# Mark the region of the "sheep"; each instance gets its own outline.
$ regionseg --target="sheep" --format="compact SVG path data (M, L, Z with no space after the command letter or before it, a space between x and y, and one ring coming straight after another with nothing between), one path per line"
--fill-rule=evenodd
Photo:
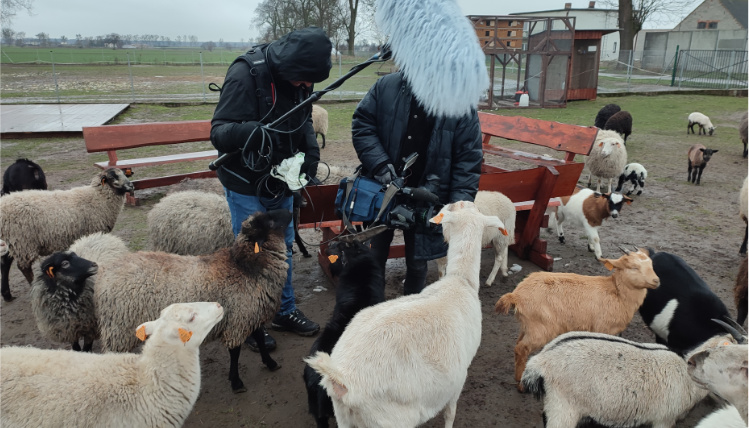
M623 171L619 177L618 184L615 190L617 192L621 192L625 183L628 181L632 183L632 187L626 194L627 196L631 195L634 191L637 191L637 195L641 195L644 187L645 181L647 177L647 171L644 166L638 163L628 163L625 167Z
M213 302L176 303L163 309L158 319L146 322L129 332L146 342L140 354L83 354L65 350L44 350L28 347L4 347L0 350L2 382L0 386L3 398L0 404L0 424L4 426L55 427L181 427L191 411L199 395L201 381L199 346L212 328L222 319L224 311L220 304ZM141 298L150 299L152 294L143 294Z
M586 161L586 165L590 173L588 184L589 188L595 175L598 179L598 184L595 192L600 192L601 184L601 179L608 179L608 193L611 193L611 185L613 180L618 178L624 169L627 163L627 152L622 138L617 132L609 130L601 130L596 137L593 147Z
M288 210L275 210L264 213L257 212L244 221L234 244L208 255L198 256L185 256L161 252L133 252L123 255L117 262L101 266L95 282L94 300L96 315L99 324L102 349L106 351L125 352L134 348L138 343L129 333L138 323L155 316L161 308L171 303L198 300L218 301L225 308L226 316L210 335L210 339L220 338L230 353L229 379L234 393L247 391L238 373L238 361L242 343L251 332L258 345L263 363L272 371L281 367L268 355L262 331L258 328L272 318L280 307L281 293L288 271L284 230L292 219Z
M749 121L749 115L744 115L744 117L740 123L739 128L739 134L744 147L742 157L747 158L748 153L747 148Z
M148 214L147 219L149 233L150 249L154 251L161 251L183 255L196 255L211 254L219 249L230 246L234 241L231 223L231 216L228 204L225 198L217 194L198 191L182 191L168 195L155 204Z
M515 242L515 235L514 231L516 220L516 212L515 207L512 201L500 192L486 191L479 191L476 195L474 202L481 213L488 215L496 215L506 226L507 236L497 230L490 228L485 229L482 239L482 248L492 243L495 253L495 258L492 270L485 283L487 287L492 286L497 273L501 269L502 277L508 277L508 247ZM440 277L444 276L447 262L446 256L436 260Z
M19 158L4 171L2 190L0 190L0 195L5 195L15 191L32 190L47 190L47 186L46 177L42 169L37 163L25 158Z
M514 308L516 317L520 323L520 332L515 349L515 380L520 382L529 354L539 349L555 337L563 333L575 330L617 334L624 330L645 298L646 290L656 288L661 282L653 270L652 261L646 252L639 250L635 252L628 252L617 260L601 259L605 267L614 272L609 276L586 276L570 273L535 272L529 275L517 285L514 291L503 295L495 305L495 312L507 314ZM518 389L523 390L518 382Z
M331 353L341 335L353 317L362 309L385 301L384 289L385 285L384 273L369 247L364 245L365 241L388 227L380 225L355 235L346 235L331 243L327 250L332 277L337 279L336 290L336 304L332 316L319 337L313 344L310 350L310 357L319 351ZM307 392L309 413L314 417L318 428L328 428L328 418L335 417L332 401L320 384L321 376L310 365L305 365L303 376Z
M747 219L749 215L748 213L749 207L749 192L747 180L749 180L749 176L745 178L739 194L739 211L741 219L745 222L745 232L742 243L740 247L739 254L745 255L747 251L747 238L749 235L749 224Z
M595 193L589 189L582 189L576 188L572 196L561 197L562 205L550 208L548 226L549 230L555 228L560 243L565 244L564 231L562 225L567 220L582 226L588 239L588 250L594 252L596 258L601 259L602 253L598 229L604 220L609 217L617 218L624 203L631 204L633 200L619 193L603 194Z
M478 296L481 238L485 227L505 227L499 219L482 215L473 202L461 201L445 206L430 222L442 223L444 239L449 243L446 275L417 294L396 298L362 310L352 320L330 354L319 352L304 361L323 376L321 383L332 400L338 426L374 426L387 427L420 425L444 409L445 427L453 427L458 399L466 378L468 368L477 350L481 339L481 304Z
M116 262L121 254L127 253L128 249L122 239L113 235L97 232L77 240L68 251L55 253L34 266L35 276L32 284L31 297L32 309L38 327L43 336L52 341L72 343L72 350L90 352L94 341L99 335L93 300L94 276L98 270L97 263L109 263ZM83 337L83 348L78 342Z
M748 423L748 391L747 376L749 347L745 344L720 346L710 349L705 349L692 355L688 360L688 372L691 377L699 386L708 390L726 401L736 408L743 420L744 428Z
M312 105L312 117L313 127L316 136L319 135L322 137L322 141L321 148L325 148L326 139L326 135L328 131L328 112L323 107L316 105Z
M698 112L692 112L688 117L687 136L690 132L694 135L694 130L693 128L695 124L699 127L698 131L698 135L708 135L708 134L712 136L715 130L715 126L711 122L708 116Z
M621 135L623 139L625 145L629 135L631 135L632 131L632 122L633 122L631 114L627 111L619 111L610 117L607 121L603 128L605 130L612 130L616 132Z
M613 104L608 104L599 110L597 114L594 122L594 126L600 129L604 129L606 123L610 117L621 110L620 106Z
M544 417L547 422L546 428L574 428L580 420L589 418L604 426L633 427L650 424L654 428L670 428L689 410L707 396L707 392L699 387L688 375L686 361L663 345L635 342L611 335L576 331L561 335L546 345L541 352L530 359L522 377L522 387L544 401ZM708 349L726 343L734 343L730 335L722 335L706 341L697 349Z
M700 144L694 144L688 150L688 182L690 181L694 184L696 179L696 184L699 185L700 183L702 173L705 167L711 158L711 156L719 151L718 149L710 149Z
M701 420L695 428L746 428L747 426L736 408L731 405L727 405L710 414Z
M0 290L5 301L13 300L9 285L9 274L11 262L15 259L19 268L29 283L33 280L32 264L38 257L67 249L76 239L94 232L107 232L111 231L124 205L126 193L133 191L133 186L120 169L109 168L96 175L90 185L64 190L45 191L33 190L12 193L0 198L0 235L7 243L9 252L2 260L2 283Z
M728 309L723 302L682 258L667 252L656 252L651 249L647 249L653 265L653 269L660 279L660 287L648 291L639 311L644 322L655 335L657 343L666 345L674 352L683 355L711 337L726 332L721 326L711 321L713 319L723 319L729 316Z
M748 304L748 292L747 288L749 281L749 274L747 270L748 258L745 256L742 262L740 262L739 269L735 282L734 293L734 300L737 311L737 322L741 325L743 325L747 318Z

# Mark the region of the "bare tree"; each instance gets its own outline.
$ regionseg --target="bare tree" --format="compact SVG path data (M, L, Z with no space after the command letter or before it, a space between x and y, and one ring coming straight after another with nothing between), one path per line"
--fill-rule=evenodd
M14 40L15 40L15 31L14 31L10 28L2 28L2 39L4 44L8 45L12 45Z
M23 46L25 39L26 35L25 32L19 32L15 34L15 44L18 46Z
M31 15L33 8L33 0L2 0L0 4L0 23L5 29L11 25L14 18L20 10L24 10Z
M44 47L48 46L49 42L49 37L47 33L41 32L35 35L36 39L37 38L39 45L40 46Z
M67 36L64 35L60 37L60 40L61 44L66 45L68 40Z

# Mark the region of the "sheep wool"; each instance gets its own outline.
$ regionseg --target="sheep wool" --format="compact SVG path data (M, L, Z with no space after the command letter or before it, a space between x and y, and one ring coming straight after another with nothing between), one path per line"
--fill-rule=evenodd
M147 217L150 245L151 250L184 255L199 255L212 253L219 249L230 246L234 241L231 223L231 216L226 198L213 193L194 191L183 191L171 194L160 200L149 212Z
M316 135L320 135L322 137L322 141L321 148L325 148L326 141L326 137L328 130L328 112L323 107L316 105L312 105L312 114L313 129Z
M627 153L623 138L616 131L608 130L602 130L597 133L596 139L586 162L586 166L590 173L588 185L590 187L594 176L598 178L597 192L600 192L601 183L601 179L608 179L608 189L607 193L611 193L611 185L613 180L619 177L627 163Z

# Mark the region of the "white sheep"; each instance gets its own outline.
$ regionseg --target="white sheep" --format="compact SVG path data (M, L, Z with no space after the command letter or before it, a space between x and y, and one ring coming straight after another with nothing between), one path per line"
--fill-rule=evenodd
M693 128L695 124L699 127L698 131L698 135L713 135L715 130L715 126L711 122L708 116L698 112L692 112L688 117L688 121L687 134L691 133L693 134L695 133Z
M457 402L464 384L469 366L478 348L481 337L481 304L478 296L481 238L485 227L504 227L499 218L483 216L472 202L464 201L446 205L432 221L442 221L445 240L449 243L446 275L417 294L401 297L361 310L350 323L330 354L320 352L304 360L323 377L321 383L332 400L339 427L362 426L376 427L417 426L444 410L445 426L452 427L455 418Z
M692 354L688 361L689 365L688 372L691 377L699 386L708 390L726 401L736 408L743 421L745 428L749 422L748 413L749 409L748 398L748 385L747 376L749 348L746 344L720 346L710 349L704 349L699 352Z
M234 241L231 223L231 216L228 204L225 198L217 194L197 191L181 191L169 195L160 200L148 213L147 220L149 233L150 249L154 251L161 251L183 255L195 255L210 254L221 248L230 246Z
M617 192L621 192L626 182L630 182L632 184L632 188L625 193L629 196L637 190L637 195L641 195L644 187L645 181L647 177L647 171L644 166L639 163L630 163L627 164L619 177L618 184L615 190Z
M317 137L318 134L322 136L322 141L321 148L325 148L326 140L326 135L328 131L328 112L323 107L316 105L312 105L312 114L313 129Z
M234 243L209 255L185 256L161 252L133 252L123 255L114 263L100 265L95 282L94 303L100 330L101 345L104 351L124 352L134 348L138 341L129 333L138 323L155 317L160 309L171 303L195 301L218 301L226 309L226 317L210 334L210 339L220 338L230 353L229 378L233 392L247 391L238 373L238 363L242 342L252 333L259 346L263 363L272 371L280 367L268 354L260 327L274 316L280 306L282 289L287 277L286 246L283 233L291 220L291 213L285 209L256 214L245 220Z
M628 325L645 298L647 290L658 287L660 281L646 252L629 252L617 260L601 259L605 267L614 272L609 276L586 276L570 273L535 272L527 276L513 291L502 296L495 305L495 312L507 314L513 310L520 324L520 331L515 350L515 378L519 383L529 355L542 347L558 335L571 331L587 331L614 334L622 332Z
M493 215L498 217L506 227L506 235L495 228L486 228L482 237L482 248L492 243L495 253L495 258L492 270L485 283L486 286L492 286L497 273L501 269L502 277L508 277L508 247L515 242L515 234L516 212L515 207L512 201L500 192L488 191L479 191L476 195L474 202L481 213L488 215ZM446 256L436 260L440 277L444 276L446 265Z
M588 239L588 250L594 252L596 258L602 258L602 253L598 229L607 217L617 218L624 204L631 204L633 200L619 193L603 194L594 193L591 189L582 189L576 188L572 196L561 197L562 205L550 208L548 226L549 230L556 229L560 243L565 244L563 224L569 222L583 227Z
M747 428L747 425L744 421L736 408L731 405L727 405L711 413L702 419L694 428Z
M133 185L118 168L110 168L94 176L90 185L64 190L45 191L39 190L29 190L21 192L15 192L0 198L0 235L8 246L8 254L3 258L2 269L2 296L7 301L12 300L8 277L10 265L14 259L29 283L33 280L32 264L38 257L67 249L77 238L96 232L108 232L112 230L124 205L126 193L133 190Z
M605 426L635 427L645 424L657 428L669 428L692 407L707 396L707 391L700 388L688 375L686 361L663 345L635 342L611 335L574 331L559 336L548 344L536 355L531 358L522 376L522 382L524 389L543 399L548 428L574 428L582 418L588 417ZM715 336L702 344L698 350L719 346L725 342L734 343L730 335Z
M613 180L619 177L627 163L627 151L622 136L615 131L611 130L599 130L593 146L585 163L590 173L588 187L590 187L594 176L597 177L597 183L596 192L600 192L601 184L601 179L608 179L608 189L607 193L611 193L611 186Z
M159 318L142 324L129 332L146 341L141 354L84 354L63 350L43 350L30 347L5 347L0 350L0 358L4 364L0 367L2 399L0 403L0 425L7 427L33 427L46 428L69 427L181 427L191 411L200 391L201 375L200 371L199 346L208 333L223 317L223 308L216 302L196 302L171 305L162 310ZM152 294L143 294L140 298L149 299Z

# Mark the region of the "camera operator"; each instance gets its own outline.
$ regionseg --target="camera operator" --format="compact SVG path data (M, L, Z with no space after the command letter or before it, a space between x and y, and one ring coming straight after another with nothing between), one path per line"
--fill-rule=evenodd
M241 150L241 155L233 156L217 170L218 178L224 187L231 214L233 231L236 236L241 229L241 223L255 212L277 209L293 210L293 198L289 185L297 185L270 176L270 169L300 152L304 154L303 163L300 168L301 157L295 158L301 173L314 179L320 154L311 119L311 108L301 108L274 129L264 126L283 116L311 95L313 84L329 78L332 44L323 30L314 26L290 32L272 43L254 46L250 51L236 59L228 69L219 100L212 119L211 142L221 154ZM293 286L291 249L294 238L293 223L285 231L289 269L281 298L281 306L271 325L274 329L291 331L303 336L310 336L319 332L319 325L306 317L296 306ZM275 340L263 330L268 350L275 348ZM252 350L258 351L257 343L249 336L246 342Z
M473 201L478 190L483 154L479 121L476 111L462 117L435 117L428 114L413 94L409 85L400 71L380 78L367 93L355 110L352 123L352 134L353 144L363 168L363 174L386 184L397 178L397 171L403 167L403 159L412 153L419 153L416 162L401 174L406 177L405 185L415 188L421 187L437 195L441 204L445 204L463 200ZM427 261L445 256L447 248L440 228L405 228L403 232L405 241L406 277L404 284L404 295L419 293L425 287L427 272ZM394 234L392 228L372 238L372 246L384 272L389 250Z

